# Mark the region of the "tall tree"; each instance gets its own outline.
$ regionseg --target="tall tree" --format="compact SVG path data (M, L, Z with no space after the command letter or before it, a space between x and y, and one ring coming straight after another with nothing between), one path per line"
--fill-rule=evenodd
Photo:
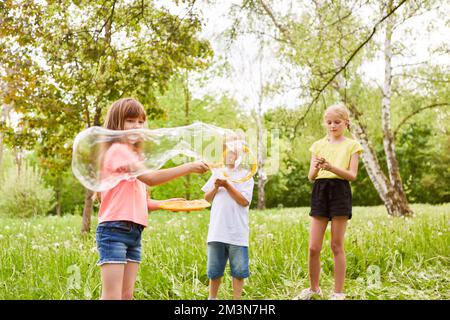
M375 16L364 24L356 12L362 8L368 9L377 7L380 2L368 1L313 1L309 4L303 3L301 14L293 17L287 13L283 18L271 8L276 3L263 0L243 2L242 8L260 15L273 25L273 37L283 44L282 54L294 64L300 65L308 71L301 89L311 92L310 102L306 105L304 114L298 120L294 128L294 135L312 107L317 105L321 98L331 101L339 99L345 102L349 108L353 119L353 134L361 143L365 150L362 157L365 167L389 214L395 216L411 214L401 180L398 166L395 156L395 147L390 120L390 112L392 96L391 83L392 85L390 51L392 32L391 21L397 12L401 12L402 18L406 15L414 15L424 10L430 10L430 1L426 3L413 3L406 7L405 0L382 2L383 13ZM374 41L374 36L382 27L386 25L385 50L385 78L381 105L382 115L381 127L383 133L388 176L384 173L377 154L371 144L371 135L368 130L363 108L358 101L357 96L349 96L355 93L355 88L361 89L362 80L357 71L363 58L371 58L377 45Z
M156 96L165 90L170 79L181 69L201 69L208 65L212 52L207 41L198 39L196 35L202 25L194 9L195 1L187 1L187 13L182 17L170 14L167 9L159 8L150 0L122 1L74 1L64 0L41 3L8 1L1 6L0 44L3 50L0 58L3 65L14 70L18 78L28 79L21 87L17 81L5 99L14 102L14 110L22 115L22 120L34 141L30 141L30 145L36 145L45 165L58 173L70 164L72 142L76 133L87 127L101 125L107 106L116 99L125 96L134 96L143 103L150 118L161 115ZM89 232L93 192L86 190L82 232ZM10 78L3 77L3 81L13 83ZM12 57L20 62L14 64Z

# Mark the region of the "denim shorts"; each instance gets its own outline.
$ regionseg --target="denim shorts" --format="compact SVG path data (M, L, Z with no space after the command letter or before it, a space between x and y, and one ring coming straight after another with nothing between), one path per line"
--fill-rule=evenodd
M97 248L99 252L99 258L97 265L102 265L106 263L121 263L126 264L128 261L140 263L141 259L141 234L144 227L141 225L128 221L109 221L100 223L97 227L96 236Z
M249 260L248 247L229 244L218 242L208 242L207 275L209 279L215 279L223 276L228 259L230 262L231 275L235 278L246 278L250 276L249 267Z

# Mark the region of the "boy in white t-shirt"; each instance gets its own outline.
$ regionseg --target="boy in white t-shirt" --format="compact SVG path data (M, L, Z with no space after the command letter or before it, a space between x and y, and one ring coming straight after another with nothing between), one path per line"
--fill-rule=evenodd
M221 179L214 173L202 188L205 193L205 199L212 203L207 240L208 246L208 253L207 274L210 281L209 300L216 300L217 294L225 268L228 259L230 262L230 267L233 280L233 299L237 300L241 298L245 278L249 277L249 257L248 253L249 237L249 208L251 201L253 192L254 182L253 177L241 183L237 183L227 180ZM237 157L236 151L231 148L227 148L225 159L228 175L233 178L238 177L242 177L242 169L234 169Z

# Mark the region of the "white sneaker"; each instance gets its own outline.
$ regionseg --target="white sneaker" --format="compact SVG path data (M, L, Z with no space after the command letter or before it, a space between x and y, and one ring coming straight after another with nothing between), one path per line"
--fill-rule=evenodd
M293 301L294 300L311 300L316 296L322 297L322 292L320 288L319 289L318 291L314 291L309 288L303 290L302 291L298 296L294 297Z
M334 293L330 295L329 300L345 300L345 294L343 293Z

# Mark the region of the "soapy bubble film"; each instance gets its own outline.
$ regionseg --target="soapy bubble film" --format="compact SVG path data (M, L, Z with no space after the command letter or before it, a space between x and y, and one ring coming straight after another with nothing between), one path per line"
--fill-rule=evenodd
M133 179L145 173L160 169L166 162L170 160L177 165L187 162L200 160L206 162L217 176L223 179L227 179L237 182L242 182L250 178L256 172L256 159L243 137L237 135L234 131L202 123L198 122L190 125L181 127L153 129L111 130L100 127L92 127L83 131L76 136L73 147L72 170L77 179L88 189L99 192L111 189L123 180ZM133 164L106 174L102 171L105 154L111 146L118 143L125 145L140 159Z

